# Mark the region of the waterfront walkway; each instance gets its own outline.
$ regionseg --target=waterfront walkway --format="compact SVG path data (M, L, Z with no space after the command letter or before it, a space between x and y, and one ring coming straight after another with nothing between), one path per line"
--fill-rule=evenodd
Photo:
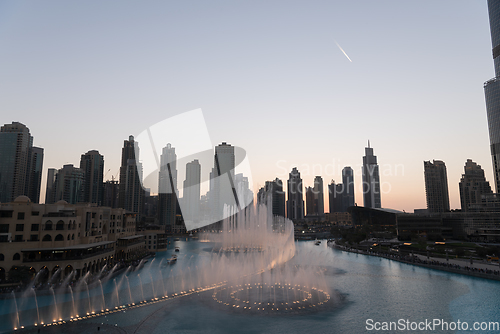
M341 250L365 255L381 257L392 260L408 264L444 271L460 274L500 281L500 265L473 261L471 265L470 260L456 258L447 260L445 259L433 257L429 257L417 254L405 255L360 250L355 248L338 245L333 242L329 242L328 246Z

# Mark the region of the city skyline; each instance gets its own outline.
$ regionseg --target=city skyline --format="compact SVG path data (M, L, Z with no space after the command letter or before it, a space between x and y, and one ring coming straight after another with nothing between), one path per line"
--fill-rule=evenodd
M483 85L494 73L486 2L446 1L403 4L393 0L377 5L366 1L362 7L342 2L285 5L281 2L262 4L200 4L196 10L182 4L155 4L148 8L135 4L104 4L97 13L84 5L59 3L27 6L13 2L2 3L3 22L0 26L0 40L6 47L0 56L1 83L5 96L0 105L3 111L1 124L18 121L29 127L37 146L44 148L41 199L44 195L48 167L59 169L66 164L78 165L79 157L90 150L97 150L104 156L106 180L116 177L120 166L120 147L123 140L166 118L202 107L213 144L227 142L247 150L253 176L253 193L277 177L285 181L291 169L297 166L305 186L312 186L315 175L321 175L326 186L333 179L340 184L342 167L353 167L356 204L362 205L360 189L363 148L369 138L377 153L381 184L390 185L390 191L382 194L382 207L408 211L426 207L423 160L444 160L447 166L451 209L460 209L459 184L464 162L469 158L483 166L487 182L494 183L492 169ZM179 166L179 180L183 180L184 166ZM202 174L206 174L211 166L202 166ZM341 46L352 62L339 49L334 40ZM468 139L461 129L468 129ZM172 146L179 146L172 137Z

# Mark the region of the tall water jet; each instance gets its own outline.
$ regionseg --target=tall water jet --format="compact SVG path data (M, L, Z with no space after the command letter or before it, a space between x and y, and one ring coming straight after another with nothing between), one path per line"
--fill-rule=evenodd
M105 301L104 292L101 280L99 280L99 282L101 293L102 301L102 305L101 309L103 310L106 309Z
M154 282L150 271L149 275L151 280L151 284L153 296L153 298L156 298L156 295L154 287Z
M59 314L57 301L54 289L51 286L49 290L50 290L52 294L54 306L54 321L58 321L56 320L60 319L60 314Z
M127 284L129 297L129 303L132 304L134 303L134 301L132 297L130 286L130 285L129 281L128 276L125 276L126 280L127 280Z
M90 295L88 284L85 280L85 282L87 295L89 310L88 308L88 313L92 312L91 300Z
M78 313L76 309L75 303L73 290L71 286L69 288L71 296L72 306L72 316L76 316ZM37 311L38 309L38 304L37 306Z
M11 292L11 293L14 303L15 310L14 321L14 328L16 329L20 327L20 318L19 311L16 298L14 291Z
M139 280L140 281L141 293L142 297L142 301L145 301L146 299L144 297L143 285L142 280L140 274L138 274Z
M31 290L34 296L34 298L37 314L37 324L40 324L40 316L38 303L37 298L36 291L32 286Z
M162 292L163 292L162 296L167 296L167 293L165 289L164 280L163 275L161 269L160 271L160 276L162 287Z
M119 307L120 305L119 292L117 284L116 279L113 279L114 283L115 292L116 298L116 307Z

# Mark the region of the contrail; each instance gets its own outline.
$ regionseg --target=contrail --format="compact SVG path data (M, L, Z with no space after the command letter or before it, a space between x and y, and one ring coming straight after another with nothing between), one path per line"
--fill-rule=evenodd
M339 44L335 41L335 42L339 49L340 49L350 62L352 62L352 61L346 53Z

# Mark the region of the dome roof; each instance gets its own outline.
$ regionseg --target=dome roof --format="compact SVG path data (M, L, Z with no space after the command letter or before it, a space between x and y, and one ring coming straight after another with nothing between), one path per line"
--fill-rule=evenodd
M31 202L30 198L24 195L21 195L14 199L14 203L29 203Z
M60 204L58 205L64 204L68 204L68 202L64 200L60 200L54 204Z

